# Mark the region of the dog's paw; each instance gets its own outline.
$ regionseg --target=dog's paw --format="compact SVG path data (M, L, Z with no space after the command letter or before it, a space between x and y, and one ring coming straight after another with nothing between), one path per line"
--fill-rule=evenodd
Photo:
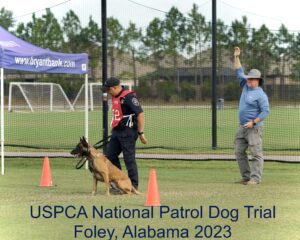
M141 195L143 194L136 189L137 188L132 187L131 192L132 193L137 195Z

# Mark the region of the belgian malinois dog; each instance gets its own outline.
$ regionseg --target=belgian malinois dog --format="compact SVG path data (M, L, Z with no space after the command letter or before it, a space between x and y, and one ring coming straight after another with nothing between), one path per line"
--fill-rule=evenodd
M97 182L100 181L105 183L105 194L110 196L110 190L109 192L111 182L115 184L121 191L121 192L125 194L129 194L133 193L136 194L140 194L132 185L131 180L121 170L111 163L109 159L107 159L104 155L99 152L86 141L85 137L82 137L77 145L70 153L77 157L86 157L88 161L88 165L89 169L93 175L93 184L92 195L96 195L97 189Z

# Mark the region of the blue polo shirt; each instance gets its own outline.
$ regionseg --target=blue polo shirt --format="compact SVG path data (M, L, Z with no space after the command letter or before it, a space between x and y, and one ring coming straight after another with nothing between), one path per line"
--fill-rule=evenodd
M236 70L236 74L239 81L240 85L242 88L242 93L240 98L239 107L239 116L240 124L244 125L245 124L250 121L252 121L257 118L257 117L261 119L261 123L260 121L256 126L262 126L263 124L263 120L268 116L270 111L269 108L269 103L268 98L266 94L261 87L257 87L253 89L248 87L246 83L247 81L245 77L243 68L240 68Z

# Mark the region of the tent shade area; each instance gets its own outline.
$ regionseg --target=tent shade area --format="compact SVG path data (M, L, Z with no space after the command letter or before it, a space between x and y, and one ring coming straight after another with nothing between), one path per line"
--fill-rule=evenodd
M74 74L85 74L85 85L88 86L88 55L85 53L73 54L56 52L46 49L41 48L18 38L0 26L0 57L1 79L1 87L0 91L1 99L1 174L4 175L4 70L8 69L38 73L51 73ZM86 107L85 122L87 123L88 119L88 110ZM87 94L85 99L88 99ZM86 94L87 93L87 86L86 89ZM87 136L87 130L86 132L86 138Z

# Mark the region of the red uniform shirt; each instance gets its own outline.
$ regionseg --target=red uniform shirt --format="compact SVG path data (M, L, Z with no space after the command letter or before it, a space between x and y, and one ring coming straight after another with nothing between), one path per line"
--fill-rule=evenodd
M117 97L112 97L112 106L113 116L111 124L112 129L113 128L117 127L120 122L123 118L124 117L121 105L121 99L123 99L127 94L132 93L135 95L135 92L129 90L125 90L121 92L121 94ZM127 114L126 117L128 117Z

